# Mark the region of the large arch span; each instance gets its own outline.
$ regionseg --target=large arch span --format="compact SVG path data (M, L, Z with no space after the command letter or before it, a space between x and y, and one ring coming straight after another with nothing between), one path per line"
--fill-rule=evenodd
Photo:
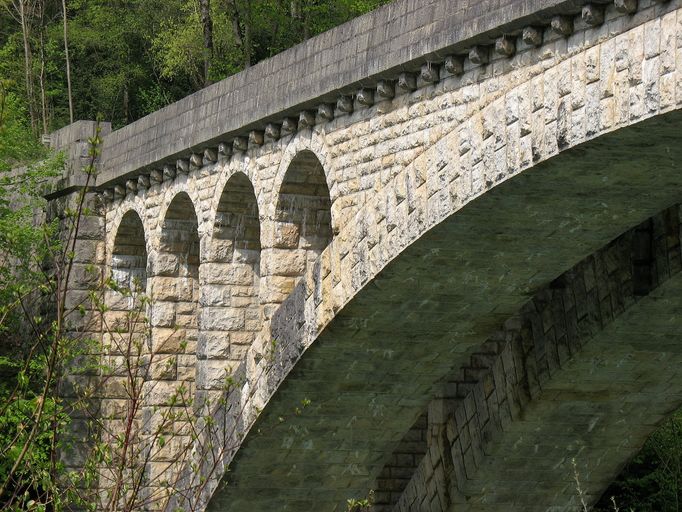
M228 400L240 414L228 420L227 452L202 454L184 478L204 482L194 466L217 467L191 507L221 510L341 510L347 498L376 490L378 510L446 510L450 507L500 507L510 497L501 492L492 501L489 482L499 481L500 490L519 484L502 468L514 458L505 453L522 412L551 430L553 424L545 390L573 381L592 346L598 347L642 308L675 304L654 294L674 288L674 266L658 276L659 264L675 245L657 253L659 234L677 241L671 208L680 203L680 136L682 97L681 0L630 2L537 2L537 27L524 14L511 26L499 25L501 56L484 36L460 45L437 63L426 62L418 77L403 73L363 84L359 92L313 109L294 106L265 126L249 125L220 141L212 136L181 153L150 152L151 163L99 181L102 203L101 233L91 226L83 245L111 255L117 228L134 209L141 221L136 251L144 245L148 261L134 263L146 273L151 300L151 343L173 364L156 367L146 404L159 408L179 384L200 398L214 393L231 373L241 385ZM580 343L548 359L544 318L567 304L560 290L572 289L576 320L599 318L599 329L579 328ZM490 387L490 369L504 362L517 340L527 340L523 370L501 388ZM529 507L572 507L569 490L551 470ZM591 476L593 497L651 425L644 423L620 455ZM607 294L587 285L620 269L624 280ZM654 419L678 402L676 391L662 395ZM481 396L498 398L499 419L484 411ZM175 460L167 452L149 475L159 474ZM483 413L477 430L470 396ZM622 398L613 389L607 393L614 404ZM223 468L232 463L229 473L217 484ZM458 441L461 458L452 454Z
M572 267L648 219L660 223L659 212L680 202L679 175L682 155L677 143L681 114L674 112L601 136L494 187L428 231L389 264L341 309L300 358L269 402L239 450L224 484L211 501L210 510L343 510L346 498L366 495L390 458L394 448L428 407L432 419L438 416L430 402L443 394L441 381L461 368L471 367L471 357L512 318L516 318L526 302ZM672 279L643 299L658 281L622 292L628 299L611 315L618 318L607 329L591 324L583 349L549 367L534 386L526 424L507 424L498 434L499 450L474 463L482 471L451 491L451 500L477 502L472 510L517 510L569 509L575 505L569 454L585 455L583 470L610 449L619 452L593 472L585 470L589 499L595 499L663 416L681 403L680 389L674 388L680 349L669 336L680 304L676 294L679 265L679 223L676 208L667 235L678 252L661 272L661 281ZM551 431L564 414L570 418L571 396L565 400L564 409L547 406L546 393L558 394L589 370L590 360L614 339L614 352L603 355L602 373L584 381L594 394L577 385L572 399L585 408L575 414L596 414L602 436L585 442L582 437L594 424L567 421L562 465L538 484L538 493L524 493L517 503L503 492L490 494L496 469L506 489L518 484L500 466L509 459L507 440L515 434L528 443L520 431L531 427ZM301 320L303 292L292 294L273 320L272 335L288 341L280 353L285 368L305 345ZM621 415L616 408L624 393L604 388L621 360L633 352L643 353L639 390L623 376L623 390L637 392ZM629 427L634 431L619 444L598 446L593 457L585 447ZM453 501L437 506L427 501L403 510L448 510ZM539 447L528 447L528 457L517 456L513 464L544 462L532 456ZM588 312L590 298L585 291L582 298L575 296L575 307ZM640 334L629 341L624 335L630 328L633 333L652 333L649 345ZM629 418L625 411L645 401L648 405ZM312 402L301 415L291 413L305 400ZM655 392L669 384L669 392L652 401ZM633 265L633 246L626 249L627 265ZM613 415L594 412L601 402ZM528 468L519 466L508 470L518 475ZM519 409L509 408L508 416L518 415ZM614 254L603 254L610 266ZM439 493L435 482L430 498Z

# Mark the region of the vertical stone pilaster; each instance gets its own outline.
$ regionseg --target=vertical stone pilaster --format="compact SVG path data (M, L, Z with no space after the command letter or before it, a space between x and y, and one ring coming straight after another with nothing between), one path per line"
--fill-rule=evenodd
M58 236L62 243L62 249L67 255L66 263L55 262L65 282L62 345L69 345L65 353L73 357L60 361L58 389L71 420L69 434L60 439L62 449L60 456L67 471L80 471L91 456L91 451L97 439L98 431L89 419L101 415L103 394L107 393L99 378L99 364L101 352L102 319L97 302L101 299L105 260L105 225L102 204L97 194L86 191L82 204L82 214L78 220L75 216L81 204L82 188L73 192L50 199L48 204L47 221L57 220L59 228ZM69 254L73 255L71 263L68 262Z

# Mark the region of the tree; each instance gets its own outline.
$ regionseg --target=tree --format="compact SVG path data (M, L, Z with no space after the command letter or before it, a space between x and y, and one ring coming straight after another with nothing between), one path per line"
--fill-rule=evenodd
M37 117L35 105L34 88L33 63L33 55L30 42L33 20L35 14L36 0L2 0L2 4L6 11L20 25L23 45L24 75L26 96L31 124L33 132L37 134Z
M595 512L613 512L612 499L617 503L621 510L633 510L637 512L679 512L682 508L682 409L671 416L651 435L642 448L625 467L616 479L604 493L600 501L595 507Z
M66 0L62 0L63 37L65 56L66 75L68 96L69 112L69 119L70 123L74 123L74 112L72 91L71 82L71 77L70 62L68 40L68 21Z

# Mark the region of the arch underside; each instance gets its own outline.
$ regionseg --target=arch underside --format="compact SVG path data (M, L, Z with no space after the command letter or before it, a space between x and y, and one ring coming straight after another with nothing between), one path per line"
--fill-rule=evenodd
M563 153L491 189L422 236L369 282L321 333L280 386L242 444L229 473L209 505L209 510L345 510L345 499L366 494L402 437L424 412L443 378L469 363L472 354L541 288L629 229L680 201L679 173L682 151L678 141L682 114L674 112L607 134ZM649 297L640 301L616 322L612 336L604 330L604 340L620 339L620 345L604 361L606 368L630 349L623 339L623 330L656 334L632 339L631 344L652 353L642 368L644 380L651 381L651 388L642 389L642 400L629 402L650 407L650 414L636 408L632 418L649 418L637 435L622 446L618 461L608 470L609 479L666 412L681 404L680 390L650 395L662 386L659 377L672 385L671 372L651 372L662 353L674 362L676 340L664 338L678 325L671 313L682 308L675 277ZM295 328L296 292L273 319L272 337L284 340ZM604 400L620 403L618 393L606 393L600 400L578 387L574 388L587 416ZM490 458L466 496L488 496L485 467L496 468ZM604 346L596 342L576 356L576 375L580 375L580 367ZM296 343L281 343L279 358L295 357ZM561 509L570 503L542 503L536 500L533 510ZM597 497L607 483L602 475L587 492ZM567 381L551 380L557 390L575 383L567 365ZM530 409L528 418L548 418L540 405ZM300 415L293 413L305 399L311 402ZM536 427L543 429L554 423L540 419ZM660 396L656 407L645 397ZM630 323L642 319L635 330ZM499 510L500 501L488 509ZM481 503L476 510L489 510Z

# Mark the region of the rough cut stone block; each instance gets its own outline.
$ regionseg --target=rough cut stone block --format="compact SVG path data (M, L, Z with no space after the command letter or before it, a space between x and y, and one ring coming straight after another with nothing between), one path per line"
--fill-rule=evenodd
M189 160L183 159L179 159L177 160L176 161L176 172L182 174L188 174L190 171L190 164Z
M264 142L264 132L259 130L252 130L249 134L249 143L258 146L262 145Z
M456 55L451 55L445 58L444 67L447 72L453 75L461 75L464 71L464 57Z
M221 142L218 146L218 154L224 157L228 157L231 156L233 151L232 146L232 145L226 142Z
M303 130L311 127L315 125L315 113L312 111L305 110L307 111L302 111L299 115L298 129Z
M249 138L241 136L243 137L236 137L233 141L233 151L243 152L247 150L248 148L248 139Z
M489 60L489 52L487 47L483 46L474 46L469 52L469 59L473 64L480 65L487 64Z
M140 188L145 189L150 187L150 179L149 175L147 175L141 174L138 178L137 186Z
M530 26L523 28L522 39L527 45L532 46L538 47L542 44L543 38L543 33L541 28Z
M370 89L364 88L359 90L356 97L359 104L366 107L371 107L374 103L374 92Z
M566 37L572 34L574 29L573 18L569 16L559 15L552 18L550 26L553 31L560 35Z
M602 7L592 3L585 5L582 9L582 18L584 22L588 25L592 26L596 26L601 25L604 21L604 11Z
M166 181L171 181L175 179L176 175L176 167L174 166L168 165L164 165L163 170L163 180Z
M203 154L196 153L192 153L189 160L189 166L188 170L196 170L201 168L203 164Z
M427 62L421 66L420 76L423 81L427 83L434 83L439 81L439 68L438 64Z
M271 140L278 140L280 137L280 125L275 123L268 123L265 128L265 137Z
M500 55L510 57L516 52L516 48L514 40L508 37L500 37L495 42L495 52Z
M298 128L298 123L296 119L291 117L288 117L283 120L281 127L281 132L284 134L291 134L296 132Z
M326 104L321 104L318 108L318 114L322 119L326 121L330 121L334 119L334 106L330 104L324 103Z
M218 159L218 151L215 149L210 148L206 148L203 153L203 157L202 162L205 166L206 165L216 162Z
M395 95L395 90L394 85L392 81L384 80L380 80L377 85L377 95L379 99L383 100L392 99Z
M617 11L624 13L631 14L637 11L638 4L638 0L614 0L614 5Z
M404 91L409 92L416 90L417 84L416 77L414 73L404 72L399 75L397 86L398 88Z

